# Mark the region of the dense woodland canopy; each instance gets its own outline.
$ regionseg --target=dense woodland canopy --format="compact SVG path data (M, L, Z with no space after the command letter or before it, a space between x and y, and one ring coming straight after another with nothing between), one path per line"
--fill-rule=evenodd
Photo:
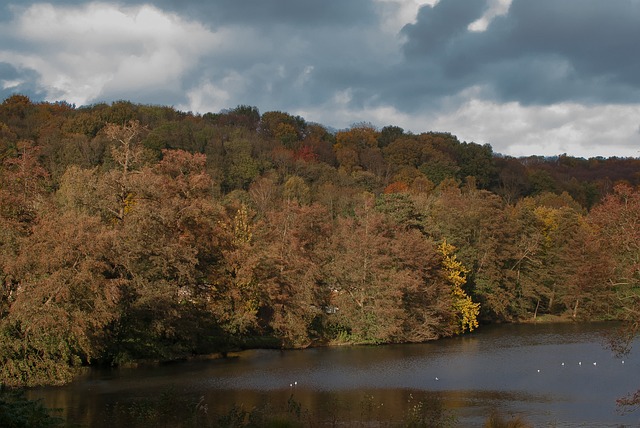
M214 114L196 115L161 106L138 105L123 101L77 108L64 103L35 103L18 94L0 104L0 382L7 385L59 384L69 380L77 366L172 359L251 346L305 347L325 344L415 342L464 333L483 323L528 320L547 315L579 319L638 319L640 272L640 159L602 158L582 159L569 156L514 158L493 153L491 146L462 142L449 133L408 133L394 125L378 129L364 122L336 132L284 112L261 112L248 105Z

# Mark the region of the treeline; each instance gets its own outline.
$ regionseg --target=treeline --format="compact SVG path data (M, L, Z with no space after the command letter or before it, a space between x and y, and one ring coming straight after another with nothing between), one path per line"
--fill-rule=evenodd
M547 314L586 319L634 319L640 278L640 159L510 158L494 154L490 146L463 142L445 133L410 134L395 125L378 129L363 123L335 133L296 116L244 106L216 114L195 115L170 108L121 102L78 108L62 103L34 103L18 94L0 104L0 382L9 385L55 384L69 381L76 366L171 359L250 346L302 347L330 343L377 343L425 341L472 330L481 322L519 321Z

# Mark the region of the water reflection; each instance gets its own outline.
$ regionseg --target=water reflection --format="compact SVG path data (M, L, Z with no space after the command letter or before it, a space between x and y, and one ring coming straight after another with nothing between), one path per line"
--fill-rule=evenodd
M562 325L511 325L486 327L471 335L423 344L368 347L320 348L301 351L252 350L227 360L195 361L150 368L93 371L67 387L38 389L31 392L32 397L43 397L48 405L65 408L70 418L91 426L113 426L114 408L141 400L155 400L168 390L190 405L202 398L212 412L225 412L235 404L247 409L269 406L284 406L292 396L309 414L329 420L361 420L367 412L374 421L390 421L403 416L411 406L427 406L435 417L456 416L459 426L479 426L493 408L508 415L519 414L537 426L639 426L640 414L621 415L616 411L615 400L640 387L637 352L627 356L624 364L603 346L603 336L614 327L608 324Z

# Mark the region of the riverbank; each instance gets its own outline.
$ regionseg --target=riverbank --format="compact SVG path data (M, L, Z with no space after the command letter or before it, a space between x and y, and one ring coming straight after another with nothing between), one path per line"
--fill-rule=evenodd
M634 354L625 357L624 364L603 346L603 337L617 328L610 323L564 323L490 325L466 335L418 344L310 348L305 350L245 350L234 358L186 361L152 367L93 370L63 387L29 389L30 399L43 398L48 407L65 409L64 417L77 424L94 428L110 428L114 426L149 427L148 418L155 418L171 427L186 427L187 417L197 405L206 407L210 419L201 426L222 426L217 418L250 414L289 415L288 408L301 410L302 426L314 426L307 421L357 423L366 418L399 426L412 411L419 418L438 411L457 420L451 427L481 426L496 407L509 417L520 415L534 426L637 426L638 419L617 414L615 400L638 388L636 374L640 366L640 358Z
M291 347L284 347L276 337L261 336L257 337L249 337L231 346L227 347L222 351L218 351L207 353L186 355L168 360L150 359L124 362L117 365L118 367L125 368L151 367L178 363L186 361L200 361L238 358L243 351L258 350L299 350L319 348L341 348L353 346L367 346L404 345L420 343L427 343L451 338L457 335L445 336L422 342L386 342L374 343L366 341L352 341L341 339L331 341L325 340L308 342L305 346ZM478 331L485 327L499 325L557 324L590 324L596 322L602 322L602 320L578 320L568 315L558 315L544 314L537 317L504 323L481 324ZM615 322L615 320L609 320L606 322ZM467 333L457 336L463 336Z

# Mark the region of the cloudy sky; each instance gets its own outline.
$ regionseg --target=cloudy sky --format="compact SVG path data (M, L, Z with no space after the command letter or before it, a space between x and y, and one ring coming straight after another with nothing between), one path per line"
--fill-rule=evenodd
M411 132L448 131L465 141L491 144L495 152L511 155L640 156L640 0L184 0L62 1L0 0L0 99L22 92L35 101L67 101L78 106L125 99L138 103L169 105L184 111L215 112L242 104L257 106L261 112L280 110L338 129L363 121L379 126L398 125Z

